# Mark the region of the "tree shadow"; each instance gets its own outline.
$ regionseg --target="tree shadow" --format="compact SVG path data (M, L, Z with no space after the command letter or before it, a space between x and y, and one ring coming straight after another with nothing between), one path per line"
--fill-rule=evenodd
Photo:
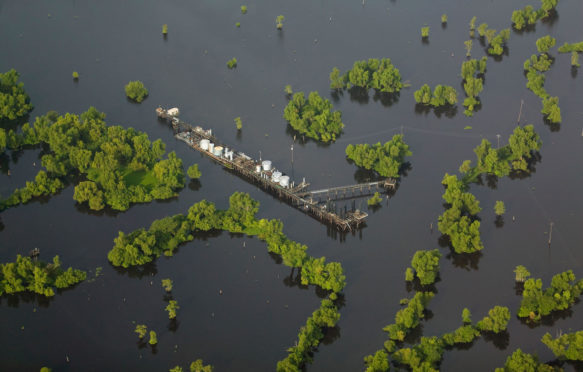
M504 225L504 217L502 216L496 216L494 223L495 227L498 228L502 228Z
M118 267L119 266L114 266L109 262L110 266L120 275L126 275L130 278L135 278L140 279L146 276L155 276L157 273L157 266L155 260L146 264L137 266L132 266L128 268Z
M193 191L198 191L201 187L202 186L200 180L196 179L191 179L188 185L188 188Z
M30 120L30 114L26 114L25 116L20 117L13 120L7 119L0 119L0 128L5 129L6 132L13 130L15 131Z
M335 326L330 328L326 328L324 331L324 336L322 340L321 341L322 344L326 345L330 345L341 337L341 328L337 325Z
M518 30L513 27L511 27L512 31L516 34L518 35L522 35L525 33L531 33L536 32L536 23L534 24L528 25L528 24L524 26L521 30Z
M175 319L170 319L169 324L168 322L167 328L170 332L174 333L178 330L180 323L181 322L178 322L177 318L173 318Z
M574 80L577 76L578 72L578 67L576 66L572 66L571 69L571 76Z
M354 86L347 90L349 91L348 92L350 97L350 101L359 103L360 105L368 104L370 99L369 94L369 90L365 88Z
M507 330L498 333L490 332L482 332L482 336L486 342L492 342L495 347L500 350L505 350L509 345L509 340L510 336Z
M541 317L540 321L532 320L529 318L519 318L520 322L525 325L532 329L533 329L542 325L548 327L554 326L557 321L566 319L572 317L573 313L572 307L579 303L579 298L571 306L570 308L563 310L557 310L552 312L548 315Z
M423 45L428 45L430 44L429 37L423 37L422 36L421 41Z
M400 96L400 92L391 93L378 91L379 90L375 90L373 96L373 101L375 102L379 102L385 107L389 107L393 105L399 101Z
M541 19L541 22L544 24L552 27L559 19L559 15L557 11L554 9L553 9L549 11L549 15L546 17Z
M543 116L543 120L544 124L548 126L551 132L559 132L560 130L560 123L553 123Z
M474 270L479 271L479 261L482 256L482 252L466 253L459 254L454 251L450 241L449 237L445 235L441 235L438 241L439 246L443 246L445 240L445 247L450 247L450 251L445 257L453 262L454 267L464 269L468 271Z
M7 307L18 308L21 302L27 304L32 303L30 304L36 305L40 308L48 308L52 301L54 301L55 296L49 297L35 293L29 291L12 294L6 294L0 297L0 306L5 299ZM57 290L57 293L60 294L62 290Z

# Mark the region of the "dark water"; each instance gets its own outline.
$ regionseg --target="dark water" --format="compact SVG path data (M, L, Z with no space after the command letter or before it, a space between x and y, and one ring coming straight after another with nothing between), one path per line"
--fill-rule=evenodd
M470 17L498 29L509 27L511 11L527 5L530 1L365 1L295 1L246 2L250 11L241 16L238 2L192 1L0 1L0 71L17 68L35 106L32 116L51 110L80 113L92 105L107 113L109 123L135 127L165 141L188 164L199 162L203 175L199 189L186 187L175 200L135 206L123 214L92 214L74 204L71 186L56 196L3 212L0 216L0 261L4 262L39 246L43 260L59 254L63 263L91 271L103 266L103 276L44 301L30 297L0 299L0 370L31 371L46 365L58 370L162 370L200 358L223 370L271 370L295 341L298 329L320 302L315 289L296 286L288 270L267 253L263 242L225 234L203 237L181 247L175 258L162 258L141 273L119 272L109 265L106 255L118 230L131 231L166 215L185 212L191 204L205 197L225 208L232 191L246 191L261 202L260 217L282 218L288 237L309 245L311 254L342 262L347 278L341 322L315 354L308 371L363 370L362 357L382 347L386 336L380 328L392 322L400 298L410 296L404 282L404 270L416 250L438 248L437 216L443 212L440 182L445 172L453 173L483 137L504 144L515 125L521 98L525 103L522 122L534 124L543 141L542 157L531 177L521 180L501 179L494 190L485 185L471 187L485 209L480 213L485 249L480 257L467 260L446 256L449 250L444 247L438 293L429 307L434 316L423 324L423 335L438 335L459 327L462 308L468 307L477 321L494 305L508 306L515 315L521 298L515 294L512 269L520 263L548 284L553 274L568 269L583 277L583 198L580 193L583 185L583 76L571 74L569 55L558 55L544 85L550 94L559 96L564 124L553 129L542 122L539 99L526 89L521 63L536 51L535 39L550 33L559 44L583 40L583 2L565 0L558 5L558 18L537 25L535 32L512 33L508 53L498 62L489 57L481 108L472 119L464 117L461 106L452 118L416 112L412 92L424 83L454 85L463 95L459 74ZM286 102L283 86L290 83L295 91L317 91L330 99L328 75L334 65L345 71L357 59L389 57L412 86L391 102L344 92L333 104L342 111L346 129L335 145L318 146L313 142L295 146L293 175L306 178L315 188L354 183L356 168L345 161L344 148L349 143L385 141L402 130L413 152L410 170L393 198L370 216L366 229L340 239L319 223L230 174L175 141L169 128L159 124L153 110L159 105L180 107L184 120L212 127L218 137L253 156L261 155L291 174L291 137L281 116ZM581 330L583 309L580 303L560 319L531 329L512 316L506 338L477 340L470 349L446 351L441 370L492 370L518 347L547 361L554 357L539 340L545 332ZM38 172L38 150L30 150L7 157L12 175L0 174L0 192L5 195ZM178 324L168 323L160 278L174 279L173 297L179 302ZM156 353L137 344L133 321L144 323L158 332L159 342ZM151 94L140 106L126 101L123 88L129 80L143 80ZM494 226L493 203L502 199L508 206L503 228ZM420 27L430 25L429 44L421 43ZM242 136L237 136L233 119L239 115L243 121ZM282 32L275 30L275 16L286 15ZM239 62L236 70L227 70L225 62L235 56ZM552 247L547 246L549 222L554 222ZM474 41L473 57L481 57L485 51ZM160 33L164 22L170 27L166 41ZM439 25L442 13L448 14L447 28ZM76 84L70 76L74 69L81 74Z

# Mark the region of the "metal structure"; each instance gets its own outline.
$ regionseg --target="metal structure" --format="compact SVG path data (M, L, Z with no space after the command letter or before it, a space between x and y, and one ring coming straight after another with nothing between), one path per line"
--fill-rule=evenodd
M381 181L330 188L312 191L308 190L309 183L304 180L297 185L290 177L277 170L269 160L256 160L247 155L221 143L212 133L210 129L206 130L199 126L193 126L180 120L177 116L178 109L166 110L160 107L156 109L158 117L169 122L173 129L176 138L184 142L189 146L207 156L227 169L291 205L303 212L323 222L333 225L342 231L349 231L359 228L365 221L368 214L355 208L355 203L349 211L346 207L337 210L335 201L350 199L371 194L378 190L385 191L395 188L397 182L393 179L386 179Z

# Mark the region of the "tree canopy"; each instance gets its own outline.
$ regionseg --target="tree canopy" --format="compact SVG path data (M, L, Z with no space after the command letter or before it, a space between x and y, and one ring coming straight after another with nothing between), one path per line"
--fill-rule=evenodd
M414 97L416 102L421 104L428 105L435 107L450 105L455 105L458 100L457 96L457 92L454 87L442 85L437 85L433 91L433 93L431 89L428 84L424 84L420 89L414 92Z
M125 87L125 92L127 97L139 103L143 101L148 95L148 91L144 85L141 81L130 81Z
M549 333L546 333L541 340L553 353L556 357L562 360L579 361L579 362L583 361L583 331L578 331L578 332L562 334L562 335L554 339L552 337Z
M184 173L181 160L172 152L164 159L165 146L160 139L151 143L146 134L133 129L106 125L104 114L91 107L88 111L80 115L69 114L53 117L47 115L38 117L32 127L25 124L22 128L22 135L9 131L8 147L15 149L25 145L45 145L47 149L41 159L42 164L46 171L42 170L38 173L34 182L27 182L26 187L17 190L7 199L0 202L0 209L28 202L32 197L52 194L63 188L67 181L83 176L75 188L74 199L80 203L88 203L90 208L96 210L103 209L106 205L115 210L127 210L131 203L140 203L149 202L155 199L166 199L176 196L176 191L184 187Z
M412 267L415 271L416 275L419 279L422 285L428 285L434 283L438 274L439 270L439 261L441 257L441 254L438 249L429 251L423 250L418 251L415 253L411 262Z
M400 91L403 86L399 70L394 66L389 58L378 59L373 58L359 61L354 62L352 69L347 71L344 75L340 75L340 72L335 66L330 75L331 89L348 89L354 86L366 89L372 88L381 92L390 93L395 93Z
M299 92L294 94L284 111L284 117L289 123L293 129L311 138L324 142L335 141L337 137L341 134L344 125L341 120L341 113L338 111L332 111L332 105L329 100L321 98L317 92L311 92L306 100L303 92Z
M24 84L19 81L19 74L16 70L12 69L4 73L0 73L0 124L6 120L11 121L24 117L33 109L33 105L30 103L30 99L24 89Z
M368 144L348 145L345 151L348 158L354 162L358 166L370 170L376 171L380 176L398 178L401 167L403 165L405 156L411 156L412 152L409 150L409 146L403 141L403 135L394 135L392 139L383 145L379 142L371 146Z
M54 296L54 288L63 289L74 285L86 279L86 272L80 270L69 268L65 270L61 267L59 256L55 256L51 263L47 263L18 255L15 262L0 263L0 297L4 294L13 294L23 292L31 292L49 297Z
M494 372L521 372L525 371L538 372L552 372L556 370L553 367L539 362L538 357L527 353L524 353L521 349L517 349L512 355L507 358L505 364L503 368L496 368Z

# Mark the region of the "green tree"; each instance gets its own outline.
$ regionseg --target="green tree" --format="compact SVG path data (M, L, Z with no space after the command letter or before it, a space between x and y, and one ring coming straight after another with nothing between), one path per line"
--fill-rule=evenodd
M464 308L462 312L462 322L465 324L471 324L472 322L471 317L471 313L469 309L465 308Z
M4 73L0 73L0 120L15 120L25 117L33 108L29 97L24 89L24 84L18 81L19 77L19 73L16 70L12 69Z
M552 372L556 370L548 365L540 363L537 356L528 354L521 351L521 349L517 349L512 355L507 358L505 363L504 368L496 368L494 372L521 372L525 371L540 372Z
M500 216L504 214L506 210L505 205L503 201L496 201L494 207L495 214L498 216Z
M137 333L140 339L143 339L147 333L147 326L143 324L137 324L134 332Z
M448 19L447 15L445 14L444 13L441 17L441 23L443 24L447 23Z
M390 370L390 366L387 352L384 350L379 350L373 355L369 355L364 358L364 362L366 366L366 372L385 372Z
M558 105L559 101L559 97L549 97L543 99L543 107L541 113L545 114L546 119L553 123L559 123L562 121L560 108Z
M190 166L187 171L188 176L192 179L199 179L201 176L202 175L200 170L199 169L198 164L194 164Z
M495 333L499 333L506 330L507 325L510 318L510 310L506 307L496 306L490 310L487 317L485 317L480 321L476 324L476 328L481 331L487 331Z
M234 121L236 125L237 130L241 130L243 126L242 121L240 117L236 117L234 120Z
M148 95L148 91L145 87L141 81L130 81L125 87L126 96L131 99L139 103L143 101L146 96Z
M166 279L162 279L161 282L162 286L166 292L171 292L173 288L173 282L171 279L167 278Z
M237 60L234 56L231 60L227 61L227 67L230 69L235 69L233 68L237 67Z
M405 280L409 282L413 281L414 279L414 272L412 268L408 267L406 270L405 275Z
M577 52L573 51L572 53L571 51L571 66L574 67L580 67L579 58L579 56Z
M439 270L439 261L441 257L441 254L438 249L427 251L421 250L416 252L413 257L411 264L417 275L422 285L428 285L434 283L438 274Z
M158 343L157 339L157 335L155 331L151 330L149 333L149 344L152 345L156 345Z
M283 15L278 15L275 20L276 26L277 29L280 30L283 28L283 22L285 18Z
M286 95L290 96L294 93L293 92L291 85L286 85L284 89L284 91L286 94Z
M240 7L241 11L242 14L246 14L247 12L247 6L245 5L243 5Z
M171 299L165 309L168 313L169 319L175 319L177 315L176 312L176 311L181 308L178 305L177 301Z
M551 35L546 35L536 40L536 46L539 53L548 53L549 49L553 47L554 47L556 43L556 39L550 36Z
M341 120L341 113L338 111L332 111L332 105L329 100L323 98L316 92L311 92L306 100L303 92L299 92L294 94L292 98L284 110L284 117L289 123L293 129L311 138L324 142L335 141L337 136L341 133L344 126Z
M210 364L205 366L202 359L197 359L197 360L191 363L190 366L190 372L213 372L213 368Z
M370 206L375 206L381 203L382 199L382 198L379 192L375 192L373 196L367 200L367 204Z
M525 266L519 265L515 268L514 272L515 274L515 281L518 282L523 282L531 275L530 273Z
M421 30L421 34L422 38L428 38L429 36L429 32L430 28L428 27L422 27Z
M172 368L168 371L171 372L183 372L183 368L179 366L176 366Z
M168 26L167 24L163 24L162 29L162 31L163 35L167 35L168 31Z
M74 80L78 80L79 78L79 73L77 71L73 71L72 76Z
M340 70L336 67L335 66L329 76L330 80L330 88L333 89L342 89L346 86L345 77L341 75L340 74ZM287 94L291 94L291 91L290 93Z
M409 146L403 141L403 135L394 135L392 139L384 144L379 143L372 145L367 144L347 145L345 152L348 158L354 162L358 166L367 169L373 169L380 175L384 177L389 177L398 178L400 169L404 162L405 156L411 156L412 152L409 150Z
M543 336L541 341L552 351L555 356L561 360L579 361L583 361L583 331L579 331L577 332L564 334L554 339L548 332Z
M473 46L473 42L470 38L470 40L464 41L464 45L466 50L466 57L470 57L471 55L471 51Z

